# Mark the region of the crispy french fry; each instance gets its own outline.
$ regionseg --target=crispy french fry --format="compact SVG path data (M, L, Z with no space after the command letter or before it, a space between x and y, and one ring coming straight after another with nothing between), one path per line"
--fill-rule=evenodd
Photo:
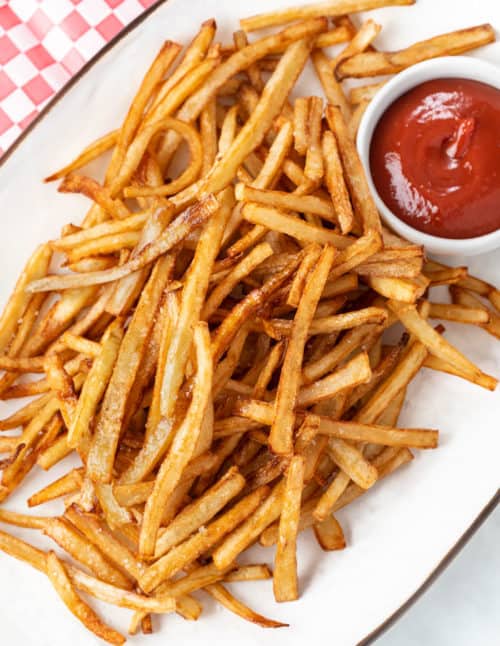
M296 545L304 476L304 459L300 456L294 456L291 461L287 470L286 483L283 495L283 505L280 517L278 542L275 563L273 582L274 595L277 601L290 601L298 598L298 591Z
M404 5L412 5L415 0L327 0L323 2L312 3L291 8L279 10L264 14L257 15L240 20L241 27L246 31L252 31L297 20L302 20L313 17L326 15L331 17L342 16L346 14L374 9L385 6Z
M99 637L111 644L123 644L126 640L122 635L103 623L97 615L78 595L75 591L67 572L63 564L57 557L54 552L49 552L47 556L47 574L56 591L70 611L92 632Z
M302 363L304 347L314 311L319 300L335 256L334 248L326 246L322 253L315 268L311 271L307 290L302 294L293 324L289 343L285 355L276 397L275 416L270 432L269 443L272 451L278 454L286 454L292 451L292 436L294 417L293 411L300 383L300 367Z
M342 79L350 77L360 78L388 74L394 74L413 64L439 56L460 54L495 41L495 35L491 25L485 24L474 27L445 34L416 43L405 49L394 52L367 52L357 54L341 62L336 69L337 78Z

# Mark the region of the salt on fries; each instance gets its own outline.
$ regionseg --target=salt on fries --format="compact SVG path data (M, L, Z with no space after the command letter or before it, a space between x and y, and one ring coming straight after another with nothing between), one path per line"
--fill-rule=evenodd
M202 590L233 613L266 628L285 625L257 613L233 596L225 584L272 578L277 602L298 599L297 534L311 526L322 550L342 550L347 542L335 513L412 459L411 449L432 449L438 446L438 430L397 427L408 384L422 367L452 374L493 391L497 383L446 340L432 319L475 325L500 338L500 291L459 267L448 267L425 258L423 248L410 244L382 227L353 140L361 114L384 82L360 86L345 94L341 79L393 73L428 57L462 52L492 41L494 32L487 25L435 37L396 52L382 52L370 46L382 27L369 18L357 31L347 14L390 5L410 5L412 0L329 0L244 19L229 46L217 42L215 20L206 21L183 54L181 45L167 40L148 70L121 126L89 145L75 160L46 179L62 180L58 191L84 194L93 203L81 226L65 226L59 238L39 247L28 262L0 319L0 398L36 397L0 423L1 431L21 430L0 438L1 500L9 498L36 465L47 470L73 452L82 463L28 497L30 508L61 499L65 510L58 516L27 515L0 509L0 522L41 532L65 551L65 559L0 530L0 549L46 574L64 605L94 634L115 645L126 638L100 619L79 593L134 611L128 632L152 631L151 615L174 612L195 621L204 607L191 593ZM295 82L310 57L326 97L289 97ZM274 575L265 564L238 565L240 554L255 542L277 546ZM84 165L110 150L110 164L102 181L84 175ZM429 288L449 284L452 304L428 300ZM386 344L383 333L399 323L405 330L396 345ZM177 174L177 151L184 140L190 160ZM281 30L252 41L246 32L275 26ZM323 48L340 44L333 59ZM57 262L70 272L50 274Z

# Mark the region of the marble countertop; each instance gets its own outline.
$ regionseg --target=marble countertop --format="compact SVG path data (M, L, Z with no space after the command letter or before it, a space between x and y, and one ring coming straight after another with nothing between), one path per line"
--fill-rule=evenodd
M498 646L500 638L500 508L498 506L463 549L431 587L407 612L399 621L377 640L376 646L462 646Z

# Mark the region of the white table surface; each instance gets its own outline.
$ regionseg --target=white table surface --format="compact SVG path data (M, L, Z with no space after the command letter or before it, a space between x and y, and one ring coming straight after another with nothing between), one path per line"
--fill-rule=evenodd
M399 621L377 640L376 646L498 646L500 639L500 508L497 507L448 567L427 591L407 612Z

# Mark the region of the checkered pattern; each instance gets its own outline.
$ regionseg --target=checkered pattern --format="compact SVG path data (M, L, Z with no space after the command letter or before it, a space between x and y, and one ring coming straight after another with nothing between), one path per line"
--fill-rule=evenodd
M113 38L129 23L158 0L0 0L0 156L7 150L53 95L60 90L73 75L108 42Z

